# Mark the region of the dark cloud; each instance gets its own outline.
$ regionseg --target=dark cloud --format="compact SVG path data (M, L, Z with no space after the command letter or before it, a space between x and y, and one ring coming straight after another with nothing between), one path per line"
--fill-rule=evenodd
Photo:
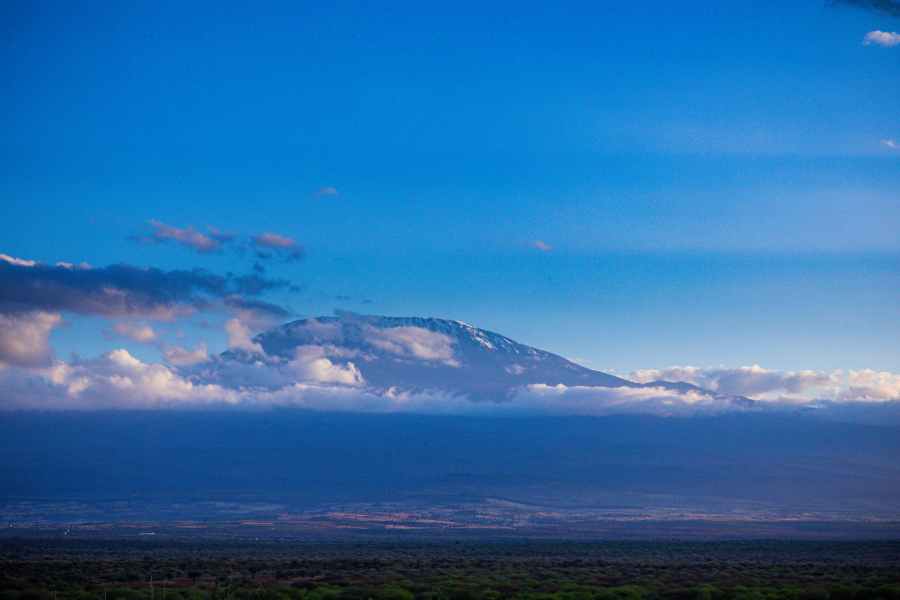
M837 6L850 6L873 11L896 17L900 17L900 0L830 0L829 4Z
M292 292L295 287L286 280L282 279L275 279L267 278L258 273L243 275L228 275L229 279L233 286L236 293L254 296L261 294L267 291L279 289L288 289Z
M249 299L236 296L232 296L225 299L225 303L228 307L238 311L248 311L261 316L270 317L274 319L283 319L291 316L291 312L284 308L278 305L257 299Z
M164 271L156 268L143 268L122 264L99 268L74 268L36 264L32 266L23 266L0 260L0 313L13 314L30 312L35 310L109 316L139 315L154 318L169 318L208 307L212 302L236 295L256 295L269 290L291 287L287 281L268 279L256 274L236 276L231 274L221 276L202 269Z

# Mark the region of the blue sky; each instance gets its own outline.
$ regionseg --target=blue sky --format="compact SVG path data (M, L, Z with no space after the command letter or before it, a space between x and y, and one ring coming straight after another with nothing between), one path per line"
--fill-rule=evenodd
M61 261L248 274L256 261L252 251L199 252L182 244L135 242L153 231L150 220L206 233L209 226L247 238L267 231L289 237L305 248L303 260L270 260L265 275L294 281L300 291L278 288L260 296L301 316L329 314L336 308L376 314L437 316L460 319L599 368L620 371L672 365L763 365L780 369L900 369L900 148L900 45L864 44L868 31L900 31L900 19L881 11L811 2L680 2L456 5L444 9L420 3L270 3L265 6L210 3L5 3L2 8L1 183L0 253L50 264ZM120 346L147 360L159 359L159 347L115 338L107 317L67 315L50 337L56 355L92 355ZM223 314L152 324L169 343L190 346L204 340L213 352L226 348Z

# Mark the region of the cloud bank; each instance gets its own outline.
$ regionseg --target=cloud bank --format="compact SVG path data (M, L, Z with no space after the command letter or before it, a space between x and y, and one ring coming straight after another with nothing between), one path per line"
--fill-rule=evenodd
M165 348L167 364L142 362L124 349L114 350L92 360L54 361L43 366L26 353L19 362L0 369L0 388L3 392L2 409L29 409L58 410L190 408L235 406L248 408L292 407L329 411L430 413L434 414L561 415L599 416L618 414L640 414L677 417L803 407L821 407L823 403L867 405L900 402L900 374L870 370L825 373L813 371L775 371L756 366L731 369L702 369L691 367L639 370L636 378L652 381L640 387L571 386L537 383L516 387L508 396L491 401L471 399L464 394L435 389L371 386L357 365L372 358L345 347L323 344L300 344L288 358L269 355L245 332L232 346L237 355L210 355L203 344L191 350L179 347ZM659 378L710 387L673 388L653 383ZM739 390L749 395L752 401L729 394ZM823 395L801 396L811 390L827 390ZM447 360L442 348L435 360Z
M736 368L703 368L687 366L679 366L662 369L645 369L631 372L630 379L643 383L662 381L686 383L722 394L745 396L760 401L802 404L814 403L820 400L842 402L880 402L900 400L900 375L885 371L864 370L802 371L783 371L766 369L758 365Z

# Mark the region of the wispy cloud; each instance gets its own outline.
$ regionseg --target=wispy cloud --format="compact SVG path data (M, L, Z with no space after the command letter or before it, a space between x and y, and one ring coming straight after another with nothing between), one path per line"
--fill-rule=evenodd
M179 346L172 346L164 348L163 354L167 362L177 367L189 367L209 361L209 356L206 344L201 343L191 351L187 349Z
M26 267L34 267L37 263L36 261L32 260L23 259L11 256L6 254L0 253L0 261L2 261L15 266Z
M273 232L265 232L251 237L251 243L255 248L257 258L264 260L277 257L289 261L296 261L302 259L305 253L303 246L298 243L294 238Z
M400 357L414 358L429 361L439 362L448 366L458 367L459 363L454 355L454 340L449 336L420 327L410 326L383 328L367 325L362 330L366 340L374 346L382 350Z
M235 235L226 233L214 228L210 228L208 233L203 233L190 226L182 228L171 226L157 220L150 220L149 224L153 231L149 234L134 236L134 240L143 243L158 243L173 242L201 253L208 253L220 251L223 245L233 240Z
M549 244L542 240L538 239L539 240L534 240L531 244L532 247L542 252L549 252L553 250L553 246Z
M120 336L125 337L134 341L147 344L156 342L158 338L156 331L150 326L146 324L127 322L119 322L114 324L113 331Z
M900 34L894 32L890 32L878 30L874 30L867 33L864 37L863 44L866 45L876 45L886 47L892 47L900 45Z
M884 139L880 141L882 145L892 150L896 150L900 149L900 144L896 140L892 139Z
M339 196L339 191L334 187L330 186L326 186L319 189L315 194L317 198L335 197Z

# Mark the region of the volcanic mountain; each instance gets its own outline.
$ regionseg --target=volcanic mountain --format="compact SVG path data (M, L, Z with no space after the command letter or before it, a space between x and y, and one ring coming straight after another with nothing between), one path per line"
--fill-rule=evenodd
M379 389L436 390L465 396L476 401L503 401L527 385L617 388L660 388L681 394L692 392L701 393L735 406L749 406L753 401L742 397L722 396L686 383L658 381L638 383L579 365L558 355L520 343L502 335L459 321L434 318L377 316L342 314L338 316L304 319L287 323L260 334L253 339L253 347L228 350L220 356L223 361L249 364L259 360L299 366L290 372L296 380L361 385Z

